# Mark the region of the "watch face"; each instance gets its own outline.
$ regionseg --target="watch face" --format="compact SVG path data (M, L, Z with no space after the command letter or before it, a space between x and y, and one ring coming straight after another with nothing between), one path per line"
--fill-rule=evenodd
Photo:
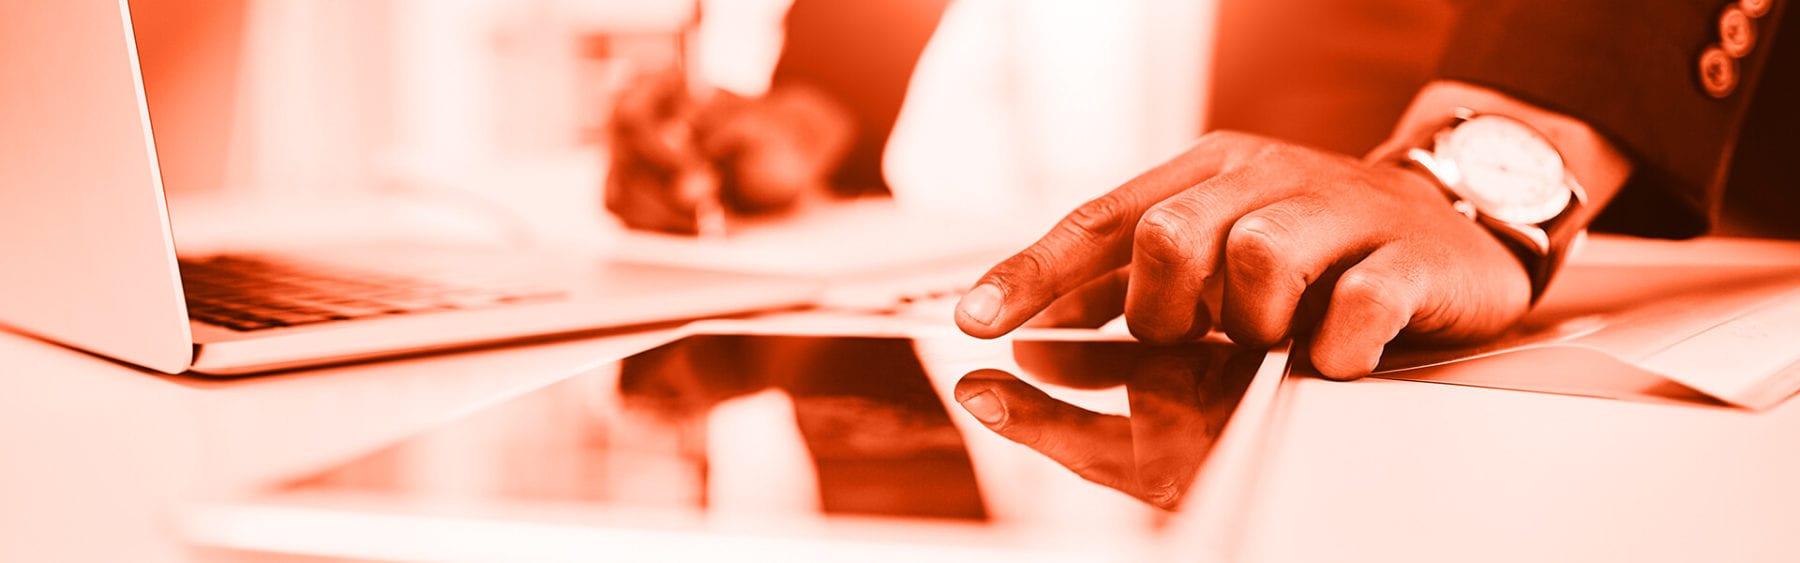
M1476 207L1483 214L1505 222L1519 224L1538 224L1554 218L1568 206L1572 192L1565 180L1564 163L1558 152L1542 135L1523 123L1503 116L1481 115L1461 124L1439 139L1434 152L1438 160L1455 164L1459 180L1449 186Z

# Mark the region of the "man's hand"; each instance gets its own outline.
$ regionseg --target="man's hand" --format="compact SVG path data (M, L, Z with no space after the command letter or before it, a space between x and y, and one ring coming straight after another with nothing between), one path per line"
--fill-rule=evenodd
M1403 334L1434 342L1462 342L1491 337L1504 330L1527 310L1530 290L1523 264L1489 233L1455 211L1428 177L1393 165L1365 163L1349 157L1244 134L1216 131L1205 136L1188 151L1073 211L1036 243L991 269L959 303L955 322L968 334L989 339L1005 334L1041 313L1054 324L1097 326L1123 313L1134 336L1151 343L1171 343L1196 339L1212 329L1216 310L1220 328L1237 343L1267 346L1291 335L1311 333L1311 359L1318 371L1332 378L1355 378L1372 372L1386 343Z
M698 209L712 201L735 213L748 214L784 209L808 193L824 193L829 175L837 168L853 139L853 122L845 112L820 93L801 87L782 87L763 97L747 98L718 90L696 99L677 74L665 73L642 78L625 89L617 102L609 130L611 162L606 185L606 208L632 228L683 233L698 232Z

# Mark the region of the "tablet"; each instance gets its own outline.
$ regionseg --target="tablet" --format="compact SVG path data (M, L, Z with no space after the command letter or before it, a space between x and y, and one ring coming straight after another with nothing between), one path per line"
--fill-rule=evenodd
M924 336L719 333L695 334L488 407L389 446L242 500L197 506L184 517L183 532L198 545L247 552L405 561L563 559L732 560L1142 560L1150 558L1172 522L1217 499L1196 497L1200 480L1235 478L1213 465L1254 463L1247 458L1227 461L1222 439L1254 443L1246 413L1265 413L1273 393L1252 391L1253 381L1281 377L1283 357L1220 340L1159 347L1090 332L1077 337L1047 330L1051 337L982 341L951 335Z

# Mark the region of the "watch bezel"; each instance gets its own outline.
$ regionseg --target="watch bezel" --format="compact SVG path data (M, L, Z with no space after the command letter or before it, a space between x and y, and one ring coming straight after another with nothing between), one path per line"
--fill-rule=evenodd
M1462 199L1475 207L1482 215L1503 223L1528 225L1544 223L1564 213L1578 197L1564 159L1548 137L1524 122L1503 114L1460 115L1452 125L1433 134L1431 156L1440 165L1432 171ZM1522 175L1518 177L1542 184L1531 186L1531 191L1546 194L1544 199L1519 203L1506 202L1494 195L1501 187L1477 185L1482 178L1465 174L1460 165L1463 150L1478 130L1468 126L1478 124L1482 127L1479 131L1489 131L1489 127L1497 126L1509 128L1524 139L1537 144L1553 161L1547 166L1537 164L1532 166L1553 171L1554 176Z

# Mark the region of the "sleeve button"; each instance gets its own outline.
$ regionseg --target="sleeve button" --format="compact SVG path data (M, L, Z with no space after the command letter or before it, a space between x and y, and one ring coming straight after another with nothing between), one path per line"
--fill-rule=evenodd
M1769 12L1773 0L1739 0L1737 5L1749 18L1758 18L1764 16Z
M1721 15L1719 20L1720 46L1727 54L1735 58L1741 58L1749 54L1753 48L1756 40L1756 32L1752 18L1737 5L1727 7Z
M1739 81L1737 60L1729 55L1719 45L1707 48L1701 55L1699 61L1699 78L1706 92L1712 97L1721 99L1731 95Z

